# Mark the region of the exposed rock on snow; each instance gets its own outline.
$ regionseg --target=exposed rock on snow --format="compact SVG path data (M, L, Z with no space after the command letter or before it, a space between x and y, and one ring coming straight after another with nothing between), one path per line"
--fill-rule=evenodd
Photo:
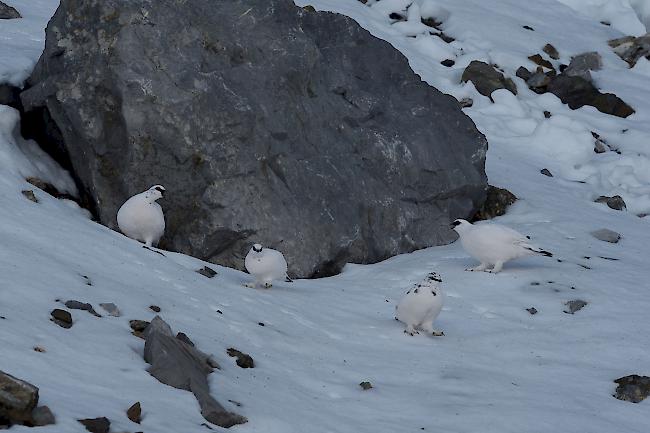
M634 403L638 403L642 401L650 395L650 377L646 376L641 376L634 374L616 379L614 382L618 384L614 397L620 400L629 401Z
M204 267L196 271L198 273L208 278L212 278L217 275L217 272L207 266L204 266Z
M549 61L545 59L539 54L535 54L528 57L529 61L530 60L539 66L552 70L554 70L555 69L550 61Z
M599 240L606 242L613 243L618 243L621 238L620 234L614 231L604 228L591 232L592 236Z
M71 314L67 311L60 309L54 309L51 313L52 318L51 320L58 325L64 328L68 329L72 327L73 323Z
M78 301L74 300L70 300L66 302L65 301L65 306L70 309L74 309L87 311L91 314L97 317L103 317L95 311L91 304Z
M119 317L122 315L121 314L118 307L113 303L100 303L99 305L111 316L115 317Z
M43 426L55 423L55 417L47 406L43 406L37 407L39 398L39 389L35 386L29 383L4 372L0 370L0 430L13 424L20 424L33 427L36 426Z
M517 198L516 196L506 189L489 185L487 193L487 198L477 213L473 217L472 222L476 221L492 219L494 217L503 215L506 213L507 207L516 202Z
M548 177L553 177L553 174L547 169L545 168L541 170L540 173Z
M578 76L569 76L563 73L551 80L548 86L548 91L556 95L563 103L568 104L571 109L577 109L589 104L603 113L625 118L634 113L634 110L616 95L610 93L602 94L590 81Z
M144 358L151 366L148 370L150 374L163 383L176 388L191 391L198 400L202 415L207 421L226 428L247 422L246 418L226 410L211 396L207 376L213 371L209 363L209 356L180 340L175 338L169 325L157 315L144 332L145 339Z
M529 307L531 308L527 308L526 311L527 311L532 315L534 315L538 313L538 310L534 307Z
M563 73L568 76L575 76L583 78L588 81L591 81L591 76L590 71L596 71L602 69L602 60L600 55L596 52L588 52L586 53L580 54L572 58L570 63Z
M39 202L34 193L32 190L23 190L22 192L23 196L27 198L29 200L35 203L37 203Z
M78 422L85 426L86 430L92 433L109 433L110 427L110 421L105 417L99 417L101 418L85 419L79 419Z
M501 89L506 89L516 95L517 91L516 86L511 78L506 78L502 73L496 70L493 66L481 61L473 60L466 68L463 73L461 78L461 82L471 81L474 85L479 93L488 97L496 90Z
M611 197L605 196L600 196L594 201L598 203L603 203L612 209L621 211L627 209L626 204L623 198L619 194Z
M126 413L128 418L135 423L140 424L141 420L141 413L142 411L140 402L136 402L128 409Z
M567 307L567 309L563 310L565 313L569 314L573 314L578 311L580 310L588 304L587 302L579 299L575 299L577 300L572 300L565 303Z
M228 348L227 352L229 356L237 358L236 363L239 367L244 368L254 368L254 362L253 358L249 355L238 350L233 348Z
M554 46L550 44L546 44L543 48L543 51L547 54L548 54L550 58L555 60L559 60L560 56L558 51Z
M53 119L47 126L64 143L77 176L94 197L101 222L114 227L115 212L125 198L155 183L168 184L166 247L240 269L253 235L256 241L286 251L291 276L322 276L336 273L345 262L375 262L396 254L454 240L447 222L473 213L485 197L484 159L487 143L453 98L428 86L412 71L403 55L386 42L373 37L352 20L337 14L307 11L286 0L248 0L236 3L204 0L180 6L176 3L120 0L79 2L63 0L47 29L47 46L21 98L34 118Z
M649 33L639 37L628 36L612 40L609 41L609 44L613 49L615 53L633 67L642 56L650 60L650 33Z
M15 8L11 7L0 1L0 19L12 19L21 18L20 14Z
M367 390L372 389L373 387L370 381L364 381L359 384L359 385L364 391Z

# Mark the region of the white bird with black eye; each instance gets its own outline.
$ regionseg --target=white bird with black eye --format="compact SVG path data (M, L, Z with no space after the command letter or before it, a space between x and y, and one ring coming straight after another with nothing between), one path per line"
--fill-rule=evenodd
M284 281L288 278L287 274L288 266L286 260L281 252L270 248L266 248L259 244L254 244L246 256L245 261L245 266L247 270L254 278L254 282L245 284L248 287L254 288L261 284L266 288L272 287L272 281Z
M146 248L157 245L165 230L165 223L163 211L157 201L163 197L166 189L161 185L155 185L145 191L135 195L128 199L119 209L117 215L117 223L122 233L131 238L145 243Z
M412 336L419 333L418 329L423 331L432 336L443 336L444 332L433 329L433 323L440 313L444 303L444 295L440 287L442 281L439 275L435 273L430 273L425 280L414 285L405 295L397 305L395 318L406 325L405 333Z
M494 223L472 224L464 219L457 219L452 223L452 227L459 235L461 244L466 252L481 262L477 267L465 269L471 271L483 271L493 273L497 273L501 271L505 263L511 260L532 255L540 255L552 257L551 253L531 244L528 237L508 227Z

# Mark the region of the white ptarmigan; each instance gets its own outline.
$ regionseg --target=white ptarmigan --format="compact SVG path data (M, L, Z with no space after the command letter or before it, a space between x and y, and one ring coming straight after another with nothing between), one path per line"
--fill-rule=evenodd
M164 215L161 207L156 201L164 196L165 188L161 185L154 185L148 190L133 196L126 201L119 209L117 215L117 219L118 225L122 233L131 238L144 242L147 247L157 244L164 233L165 225Z
M494 223L474 225L463 219L457 219L452 224L453 229L459 234L461 243L465 251L481 262L477 267L465 269L471 271L484 271L494 273L500 272L505 263L514 259L531 255L541 255L552 257L551 253L529 243L529 238L508 227Z
M436 273L430 273L425 280L417 284L409 290L396 307L396 320L403 322L406 326L404 333L412 336L418 333L418 329L434 336L443 336L444 332L434 330L433 323L440 313L444 302L444 295L440 287L442 280Z
M245 261L245 266L247 270L255 279L253 283L245 284L249 287L254 288L259 284L263 284L265 288L271 287L273 281L283 281L287 278L287 263L282 253L276 250L268 248L264 248L261 244L254 244L246 256Z

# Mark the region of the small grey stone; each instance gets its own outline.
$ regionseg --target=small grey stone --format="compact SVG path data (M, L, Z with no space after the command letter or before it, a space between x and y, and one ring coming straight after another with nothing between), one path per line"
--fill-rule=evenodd
M540 173L548 177L553 177L553 174L547 169L545 168L541 170Z
M548 54L551 59L558 60L559 58L559 53L555 47L549 43L550 44L546 44L543 48L543 51L547 54Z
M150 305L149 308L153 311L157 313L158 313L162 310L161 309L159 306L155 305Z
M531 308L527 308L526 311L527 311L532 315L533 315L537 314L538 310L534 307L529 307Z
M23 196L24 196L31 201L38 203L39 201L32 190L23 190L22 192Z
M507 78L500 72L496 70L493 66L481 61L473 60L464 71L461 78L461 82L466 82L471 81L474 85L479 93L490 98L491 93L499 89L506 89L516 95L517 91L516 86L511 79Z
M618 243L621 238L620 234L614 231L604 228L591 232L592 236L599 240L611 243Z
M53 424L57 423L54 415L51 411L48 406L40 406L35 408L32 412L30 424L34 426L44 426Z
M551 82L551 78L545 74L541 72L536 72L531 75L527 81L527 85L532 88L540 88L545 87Z
M131 320L130 319L129 324L132 330L138 332L142 332L149 326L150 322L142 320Z
M110 421L105 417L99 417L101 418L87 419L78 419L78 422L85 426L86 430L92 433L109 433L110 425Z
M517 70L515 75L520 78L526 81L530 78L532 74L529 70L522 66L520 66Z
M443 66L450 67L451 67L455 65L455 61L451 59L446 59L440 62Z
M594 202L607 204L608 207L615 210L622 210L626 209L626 204L622 197L617 195L611 197L605 196L599 196Z
M473 101L471 98L467 97L466 98L462 98L459 102L460 106L463 108L467 108L473 106Z
M639 37L627 36L609 41L608 43L613 49L616 54L624 60L632 67L635 65L640 58L650 56L650 33L646 33L645 35Z
M65 306L70 309L74 309L87 311L97 317L103 317L97 313L94 309L91 304L78 301L74 300L70 300L65 302Z
M591 70L596 71L602 69L602 60L600 55L596 52L587 52L573 57L569 65L563 73L568 76L575 76L580 77L590 82L592 81L590 72Z
M573 314L581 309L588 304L587 302L579 299L575 299L577 300L571 300L565 303L565 304L568 308L568 310L562 310L566 313L569 314Z
M60 309L55 309L51 311L51 315L55 323L64 328L68 329L72 327L73 322L71 314L67 311Z
M209 267L208 266L204 266L204 267L196 271L198 273L208 278L212 278L218 274L218 273Z
M650 395L650 377L637 375L625 376L613 381L618 384L614 397L620 400L633 402L634 403L638 403L642 401Z
M359 385L364 391L367 390L372 389L373 387L370 381L364 381L359 384Z
M110 316L116 317L120 317L121 313L118 308L114 303L99 303L100 307L104 309Z
M238 350L233 348L228 348L227 352L229 356L237 358L236 363L239 367L244 368L254 368L254 362L253 358L249 355Z

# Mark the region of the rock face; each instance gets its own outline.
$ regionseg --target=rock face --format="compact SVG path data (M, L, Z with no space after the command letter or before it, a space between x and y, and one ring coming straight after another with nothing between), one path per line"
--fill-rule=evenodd
M256 241L282 251L288 259L291 276L318 276L334 273L347 261L371 263L396 254L455 240L448 221L471 215L485 198L486 177L483 169L487 142L454 99L426 85L409 67L405 58L386 42L376 39L347 17L295 7L291 0L243 0L235 3L204 0L185 2L134 0L63 0L47 29L46 48L21 98L32 121L44 120L50 153L66 151L75 174L94 199L100 221L114 228L117 208L130 196L160 182L169 191L161 205L166 212L167 230L161 246L240 269L250 244Z

